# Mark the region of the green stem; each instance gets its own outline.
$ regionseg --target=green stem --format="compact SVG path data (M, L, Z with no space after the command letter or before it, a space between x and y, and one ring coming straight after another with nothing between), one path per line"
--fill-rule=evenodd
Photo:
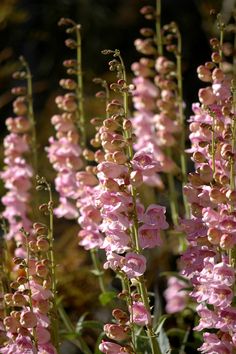
M123 290L126 290L128 294L128 305L130 309L131 318L130 321L131 337L133 349L136 350L136 338L134 325L133 316L133 301L130 286L129 279L124 275L126 274L121 274L122 282L123 286Z
M22 230L23 233L25 237L26 243L26 260L25 269L28 286L29 294L28 293L29 305L30 311L33 313L32 297L31 292L30 279L29 268L30 254L28 238L30 236L24 231L26 230ZM37 352L38 350L38 344L36 332L35 327L32 328L33 336L33 341L35 345Z
M232 147L232 151L233 155L235 153L236 137L236 84L235 80L232 80L232 85L233 101L232 105L233 109L232 126L232 142L231 140ZM234 157L231 158L230 173L230 189L235 192L235 161ZM235 267L236 261L236 247L234 247L230 253L229 255L232 266ZM234 205L231 204L230 211L233 212L234 210Z
M161 57L163 54L163 45L162 41L161 26L161 0L156 0L156 33L157 43L158 53Z
M211 150L212 158L212 162L213 178L215 175L215 171L216 173L215 168L215 117L214 113L211 114L212 118L212 143Z
M37 174L38 169L37 148L36 127L34 114L33 105L33 96L32 81L32 77L30 69L28 64L24 58L25 57L20 57L21 62L26 71L27 86L27 90L28 110L28 117L31 125L32 137L32 143L33 161L33 165L35 174Z
M105 87L105 104L106 106L104 107L107 107L109 103L110 99L110 93L109 88L106 81L104 79L103 84L104 89ZM109 113L106 109L106 117L108 120L109 116Z
M177 51L176 55L177 73L178 96L179 118L180 126L181 126L180 149L180 157L182 176L182 191L187 182L187 167L185 149L185 119L183 107L183 94L182 71L182 42L181 35L178 28L177 29ZM190 208L184 193L183 194L183 199L185 210L185 216L189 218L190 216Z
M169 194L170 205L172 221L174 225L178 225L178 207L176 191L174 179L174 176L170 173L168 173L167 176ZM169 147L167 150L167 154L171 159L171 150Z
M147 336L149 337L150 347L151 345L152 354L162 354L161 350L158 343L157 338L155 335L152 325L153 324L149 324L148 326L147 324ZM139 283L139 288L140 286L142 300L145 306L146 310L150 313L151 313L149 302L149 300L146 286L144 283L144 279L143 277L139 277L138 281Z
M86 139L85 118L84 112L83 91L83 86L82 65L82 57L81 42L81 38L80 25L76 25L76 29L77 49L77 85L76 94L78 102L77 101L78 107L78 117L77 125L79 130L81 134L81 143L82 147L86 147Z
M78 338L79 339L75 339L71 340L79 349L83 351L84 354L92 354L89 348L86 343L81 337L81 336L76 333L75 333L75 329L72 323L71 322L70 318L69 318L61 304L58 307L58 312L64 324L66 329L69 333L73 333L76 334Z
M52 314L51 318L52 322L51 329L52 327L52 335L55 347L58 349L59 347L59 334L58 323L57 302L56 277L56 267L55 262L53 245L54 241L54 231L53 210L53 201L52 192L50 184L46 181L45 182L49 195L49 201L48 205L49 215L49 229L48 233L49 245L49 253L50 267L50 271L52 286L52 292L53 296L52 303L53 307L52 308Z
M224 24L221 19L221 15L219 13L220 17L219 15L219 20L220 36L220 44L219 53L221 60L219 64L219 68L222 69L222 61L223 55L223 51L222 47L223 49L224 33L224 28L225 28Z
M97 273L98 280L100 289L102 293L105 293L106 291L106 289L103 277L103 273L100 262L98 256L98 250L96 249L91 249L90 252L91 258L95 269Z

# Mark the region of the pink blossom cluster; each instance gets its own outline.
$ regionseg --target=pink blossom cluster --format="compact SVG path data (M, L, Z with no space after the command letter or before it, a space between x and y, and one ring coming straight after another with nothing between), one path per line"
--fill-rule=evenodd
M128 339L130 334L130 323L136 324L140 326L148 326L151 322L151 318L150 314L147 310L142 302L134 299L132 306L129 310L131 315L129 317L128 313L120 309L114 309L112 313L116 323L112 323L104 325L104 332L108 338L122 343ZM105 354L122 353L128 353L126 352L134 353L131 347L127 345L123 346L119 344L112 342L103 340L99 347L100 351Z
M174 162L166 153L166 148L176 145L176 139L175 135L180 132L180 127L178 113L177 86L176 81L172 74L175 70L175 64L164 56L160 56L156 59L157 52L154 48L153 31L148 28L150 37L143 40L137 39L135 42L136 49L143 55L154 55L154 59L143 57L138 62L132 63L132 69L135 75L133 82L135 86L132 97L135 110L133 121L134 123L134 131L137 137L137 142L134 149L138 150L148 146L152 149L154 157L161 165L161 171L166 173L173 172L176 166ZM148 183L161 187L162 183L158 175L156 175L151 178L146 178ZM145 33L145 38L149 35Z
M4 170L0 172L0 178L4 181L4 185L8 192L1 198L2 204L6 207L2 214L2 216L8 221L8 231L6 235L6 239L13 239L20 244L22 240L22 236L19 231L22 226L28 231L31 229L31 222L29 218L30 206L30 190L32 186L31 180L33 175L33 171L28 159L30 155L29 133L30 129L30 124L26 117L20 116L13 118L7 118L6 123L9 133L5 138L3 143L4 149L4 164L5 162ZM17 251L19 256L22 251L19 247Z
M186 232L189 245L187 250L182 257L184 267L183 272L191 281L193 286L192 297L198 304L197 312L201 319L195 330L204 330L204 343L199 350L205 353L232 353L236 345L236 309L233 303L234 292L235 272L234 268L235 258L234 248L236 244L236 233L235 202L236 198L235 183L235 120L234 99L231 94L229 80L218 64L222 59L213 52L212 62L208 62L198 68L198 74L201 80L208 83L207 87L200 89L199 94L200 104L193 104L194 115L190 119L190 138L192 145L190 150L195 166L195 172L189 174L189 182L185 188L185 194L191 206L191 220L184 220L181 228ZM211 332L215 329L215 333Z
M1 353L6 354L18 353L19 354L25 353L34 354L38 353L45 354L56 354L56 348L51 344L50 322L49 313L52 313L52 299L53 295L51 289L50 269L51 265L46 256L50 246L46 236L47 231L47 227L39 223L33 224L33 232L30 234L24 232L23 235L27 252L26 258L22 258L14 257L14 263L19 276L10 284L11 292L4 294L4 302L8 311L3 320L5 332L5 338L4 343L0 349Z
M131 156L133 142L128 137L132 135L132 121L122 118L123 106L117 99L109 103L107 109L110 115L98 129L97 139L103 149L99 153L99 162L96 168L86 172L85 183L96 184L94 204L85 206L89 212L99 231L103 236L100 247L105 250L107 259L104 265L105 269L110 268L114 271L121 274L128 279L138 278L142 276L146 269L146 259L141 253L143 249L156 247L161 244L160 232L168 227L165 217L165 208L154 204L145 209L136 196L136 188L142 184L146 176L151 176L160 170L160 163L155 160L149 149L143 149ZM105 325L104 329L109 338L119 341L127 337L127 331L131 321L141 326L149 325L151 321L150 313L141 301L134 300L129 309L130 313L130 319L126 318L125 323L111 324ZM99 348L104 353L123 352L124 348L115 343L109 342L102 342ZM90 217L87 213L82 222L91 223ZM78 172L78 178L83 180L84 172ZM98 209L99 214L94 210L94 206Z
M164 292L164 296L166 301L166 312L171 314L173 313L180 312L186 308L188 299L188 292L184 289L187 287L187 283L184 281L174 276L172 276L168 279L167 288Z
M63 114L57 114L52 117L51 121L55 128L56 132L56 138L52 137L49 140L50 146L46 148L49 160L57 173L55 180L55 187L60 196L59 201L59 205L55 210L56 217L64 217L68 219L74 219L78 217L78 211L76 207L76 200L78 197L78 190L76 182L76 172L83 167L83 162L81 156L82 151L79 145L79 135L77 131L76 120L76 113L77 105L75 97L72 93L68 93L63 96L59 96L55 99L59 109L63 110Z
M79 240L79 245L84 247L86 250L97 249L101 247L103 242L103 236L99 229L101 221L101 215L100 211L96 208L95 203L96 185L98 181L95 176L88 172L82 171L77 173L77 179L79 183L81 189L83 185L83 193L82 191L80 197L77 201L77 206L79 210L80 215L78 219L78 222L81 228L78 234ZM96 183L94 186L91 186L92 180ZM81 180L86 176L84 182Z

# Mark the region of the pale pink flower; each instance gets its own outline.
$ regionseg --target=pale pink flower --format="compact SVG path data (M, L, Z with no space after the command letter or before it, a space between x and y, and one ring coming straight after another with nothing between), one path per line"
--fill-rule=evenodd
M164 293L164 296L166 300L166 312L169 313L174 313L182 311L186 306L188 298L188 294L186 290L183 289L187 287L187 283L181 280L176 277L170 277L168 280L167 288Z
M146 258L142 255L132 252L129 252L125 254L124 264L121 269L124 271L129 278L134 278L143 275L146 269Z
M99 345L99 349L102 353L109 354L127 354L127 351L123 349L123 347L117 344L112 342L102 341L103 342Z
M145 248L153 248L161 245L162 241L160 237L160 230L155 227L156 226L148 225L145 224L140 227L139 228L139 239L140 247L144 249Z
M151 324L151 317L150 312L146 309L144 304L142 302L138 301L137 302L133 302L132 306L130 309L130 321L132 321L136 324L142 326L146 326L150 324Z

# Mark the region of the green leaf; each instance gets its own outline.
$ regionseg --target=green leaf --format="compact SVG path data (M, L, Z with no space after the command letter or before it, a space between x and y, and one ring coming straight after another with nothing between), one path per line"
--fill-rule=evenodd
M82 323L82 327L85 328L96 328L101 329L103 328L103 324L100 322L93 320L88 320L90 321L85 321Z
M160 317L158 322L154 329L156 335L158 335L160 332L163 326L165 321L167 321L165 320L171 316L167 314L166 314L164 315L163 315Z
M111 302L116 296L116 292L112 291L107 291L109 292L105 292L99 295L99 299L100 303L104 306Z
M85 318L88 314L88 312L85 312L79 319L76 325L75 333L76 332L78 334L82 331L83 327L83 323Z
M100 271L95 269L90 271L90 272L96 276L101 276L105 273L102 271Z
M170 329L165 333L170 337L171 337L173 336L178 337L182 339L184 338L185 334L186 331L182 329L176 328L172 328Z
M162 353L165 354L171 353L171 348L169 340L164 330L163 329L162 327L158 335L157 340L158 342Z

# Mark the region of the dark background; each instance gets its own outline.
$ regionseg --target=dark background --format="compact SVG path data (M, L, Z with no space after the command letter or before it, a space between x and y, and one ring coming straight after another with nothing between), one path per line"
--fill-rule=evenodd
M142 6L150 4L155 5L155 1L133 0L0 0L0 135L1 143L6 131L4 123L6 117L13 115L11 104L13 98L9 90L17 83L11 78L13 71L19 67L18 57L22 54L29 63L33 77L34 102L40 158L40 174L52 180L55 175L50 166L43 149L47 145L49 136L54 134L53 128L50 123L50 117L58 111L54 102L55 96L62 91L58 84L59 79L67 77L65 70L62 64L63 60L73 57L74 52L64 46L64 41L67 37L63 28L57 26L58 20L62 17L69 17L82 25L82 46L83 76L85 85L85 111L88 122L93 116L101 113L100 105L94 97L98 87L92 83L92 79L97 76L113 80L108 71L107 58L101 54L101 49L119 49L125 61L131 83L132 77L130 65L140 57L133 45L134 40L139 36L139 29L143 26L153 25L139 14L139 10ZM222 0L162 0L162 25L174 20L178 23L183 39L183 74L184 98L187 106L186 111L186 119L191 114L191 103L197 100L197 91L203 84L197 79L196 70L197 66L210 60L210 50L208 40L215 32L214 18L210 17L209 12L214 7L218 13L222 7ZM65 221L57 221L56 234L56 248L59 266L58 270L60 285L60 289L66 309L74 321L88 309L101 321L109 315L104 310L100 312L97 300L99 291L94 277L90 272L90 261L87 253L77 246L77 240L75 236L78 230L76 223ZM168 250L164 250L162 255L158 259L154 257L149 269L159 268L168 269L170 265ZM157 275L153 271L148 274L148 284L155 284ZM94 340L92 335L88 333L86 338L89 343L93 344ZM66 348L64 353L72 353L73 349ZM0 195L4 193L3 187L1 183L0 188ZM231 6L234 1L225 1ZM0 153L2 157L2 147Z

